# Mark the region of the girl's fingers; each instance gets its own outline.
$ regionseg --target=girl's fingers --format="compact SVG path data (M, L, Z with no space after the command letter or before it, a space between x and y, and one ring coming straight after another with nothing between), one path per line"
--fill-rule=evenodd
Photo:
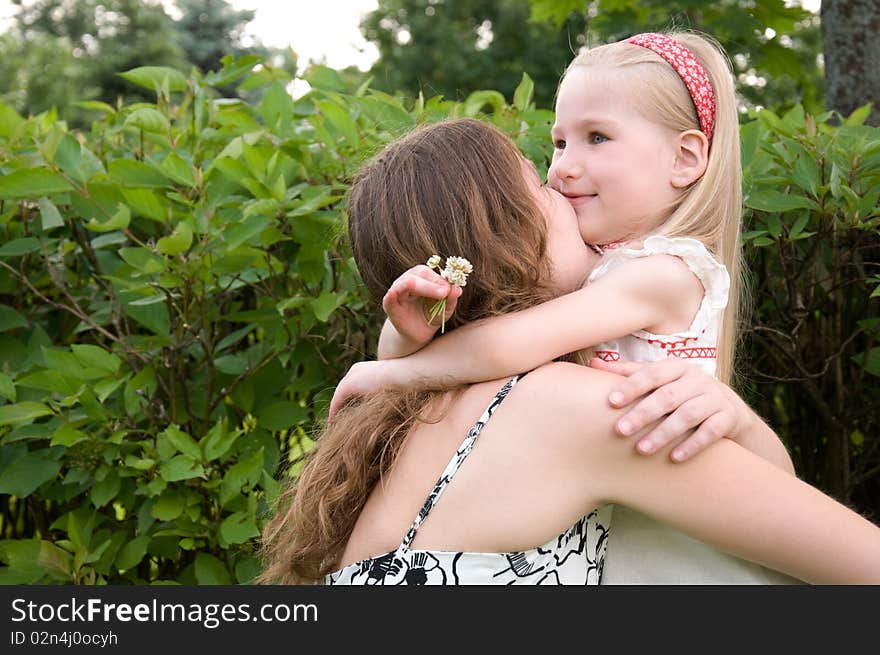
M632 363L614 363L616 370L609 368L604 369L628 376L612 390L609 396L609 402L616 407L623 407L652 391L662 389L664 386L679 380L685 374L689 365L677 359L669 359L657 362L642 364L636 368L632 368Z
M630 376L644 366L644 363L634 362L626 362L622 361L612 362L603 360L597 357L593 357L588 365L593 368L624 376Z
M443 279L437 272L426 265L422 264L409 269L406 273L403 274L404 276L411 273L428 280L432 280L443 281Z
M645 436L640 439L636 445L637 451L643 454L652 454L662 449L673 441L682 439L692 430L703 423L715 414L715 410L708 408L698 399L692 399L680 405Z
M699 396L686 384L677 380L660 386L644 397L638 395L634 396L637 400L632 408L614 424L617 432L623 436L629 436L636 433L643 428L665 417L684 404ZM612 392L610 400L615 405L613 395L618 392ZM624 406L630 403L625 400L618 405ZM647 385L649 392L652 385Z
M389 291L393 290L397 292L398 296L405 294L414 297L425 297L435 299L439 299L446 296L450 287L446 282L441 280L442 284L415 275L411 275L396 280Z
M723 414L717 413L706 419L695 432L682 443L675 447L670 455L672 460L678 462L684 462L700 452L708 446L726 436L729 432L729 427Z

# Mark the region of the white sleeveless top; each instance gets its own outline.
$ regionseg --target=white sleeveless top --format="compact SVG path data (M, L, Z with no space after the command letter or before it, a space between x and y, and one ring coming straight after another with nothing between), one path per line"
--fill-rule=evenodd
M588 284L631 260L657 254L673 255L682 259L703 285L704 295L699 308L690 326L685 331L664 335L653 334L644 330L595 346L596 356L606 361L629 361L652 362L674 357L682 358L699 365L704 371L714 376L716 369L716 346L721 324L722 313L727 304L730 284L728 272L708 251L702 242L691 238L652 236L645 239L641 248L623 247L605 252L602 261L589 276Z
M603 585L626 584L800 584L796 579L724 553L677 530L624 506L617 506L614 511L613 525L602 580ZM699 309L688 329L673 334L659 335L641 331L596 346L596 355L607 361L658 361L671 357L686 358L714 377L716 369L716 350L723 309L727 306L730 282L728 272L708 251L702 242L691 238L652 236L645 239L641 248L621 248L604 252L602 263L591 273L588 282L592 282L617 267L637 258L658 254L674 255L682 259L703 285L704 293Z

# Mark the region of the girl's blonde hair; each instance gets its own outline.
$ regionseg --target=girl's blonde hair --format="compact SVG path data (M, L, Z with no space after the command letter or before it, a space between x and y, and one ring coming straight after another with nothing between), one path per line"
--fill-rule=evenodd
M738 337L738 321L744 286L740 236L742 216L742 197L739 128L732 70L720 45L708 36L690 32L670 32L669 36L688 48L704 67L714 90L716 103L715 126L705 173L685 190L670 216L654 233L669 236L683 236L698 239L727 267L731 280L728 304L724 312L717 348L717 378L730 383L733 373L735 347ZM639 90L632 94L632 100L646 117L675 131L700 130L700 125L694 103L686 86L674 68L658 54L644 47L621 41L584 51L573 60L566 71L582 66L626 68L628 88Z
M522 309L544 302L553 295L547 286L551 269L546 255L547 223L522 174L522 158L511 139L489 124L471 119L460 119L424 126L388 146L357 175L351 190L348 213L352 251L364 282L378 300L402 272L435 254L464 256L475 265L448 329L472 321ZM323 430L297 481L283 492L276 513L263 531L262 552L265 568L258 581L266 583L315 583L336 567L362 508L374 487L391 466L411 429L420 421L436 420L440 392L414 391L384 391L345 407Z

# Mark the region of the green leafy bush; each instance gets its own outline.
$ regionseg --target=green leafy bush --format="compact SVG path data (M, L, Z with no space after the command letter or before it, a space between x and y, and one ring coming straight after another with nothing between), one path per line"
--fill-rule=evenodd
M880 318L878 312L880 280L880 128L862 125L871 108L867 105L842 121L836 114L808 115L798 106L782 117L765 110L742 128L746 215L746 246L754 296L754 313L748 330L743 369L754 403L789 444L799 475L876 518L880 503L880 450Z
M354 170L385 143L419 122L486 112L546 167L551 113L533 109L531 81L525 77L510 108L498 93L475 94L462 103L420 99L413 108L369 88L348 89L335 71L316 66L305 76L313 90L296 101L287 93L285 75L247 56L203 77L158 67L144 67L123 73L125 80L156 92L156 102L120 106L86 103L99 117L88 134L70 131L54 111L26 119L0 104L0 491L1 583L245 583L258 571L253 542L279 489L278 470L296 474L296 461L311 447L310 432L325 412L333 386L350 364L374 351L380 316L366 294L343 241L345 191ZM264 91L258 105L221 98L214 89L238 81L240 89Z

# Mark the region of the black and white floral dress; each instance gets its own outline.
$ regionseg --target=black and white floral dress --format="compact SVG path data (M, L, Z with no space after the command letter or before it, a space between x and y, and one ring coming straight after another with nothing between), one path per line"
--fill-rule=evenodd
M415 550L409 548L421 524L428 516L447 486L470 452L483 427L522 375L513 378L505 384L473 427L443 472L397 550L351 564L325 577L325 583L332 585L429 585L504 584L592 585L599 584L602 573L611 517L612 506L605 506L584 516L566 530L546 543L525 551L500 553Z

